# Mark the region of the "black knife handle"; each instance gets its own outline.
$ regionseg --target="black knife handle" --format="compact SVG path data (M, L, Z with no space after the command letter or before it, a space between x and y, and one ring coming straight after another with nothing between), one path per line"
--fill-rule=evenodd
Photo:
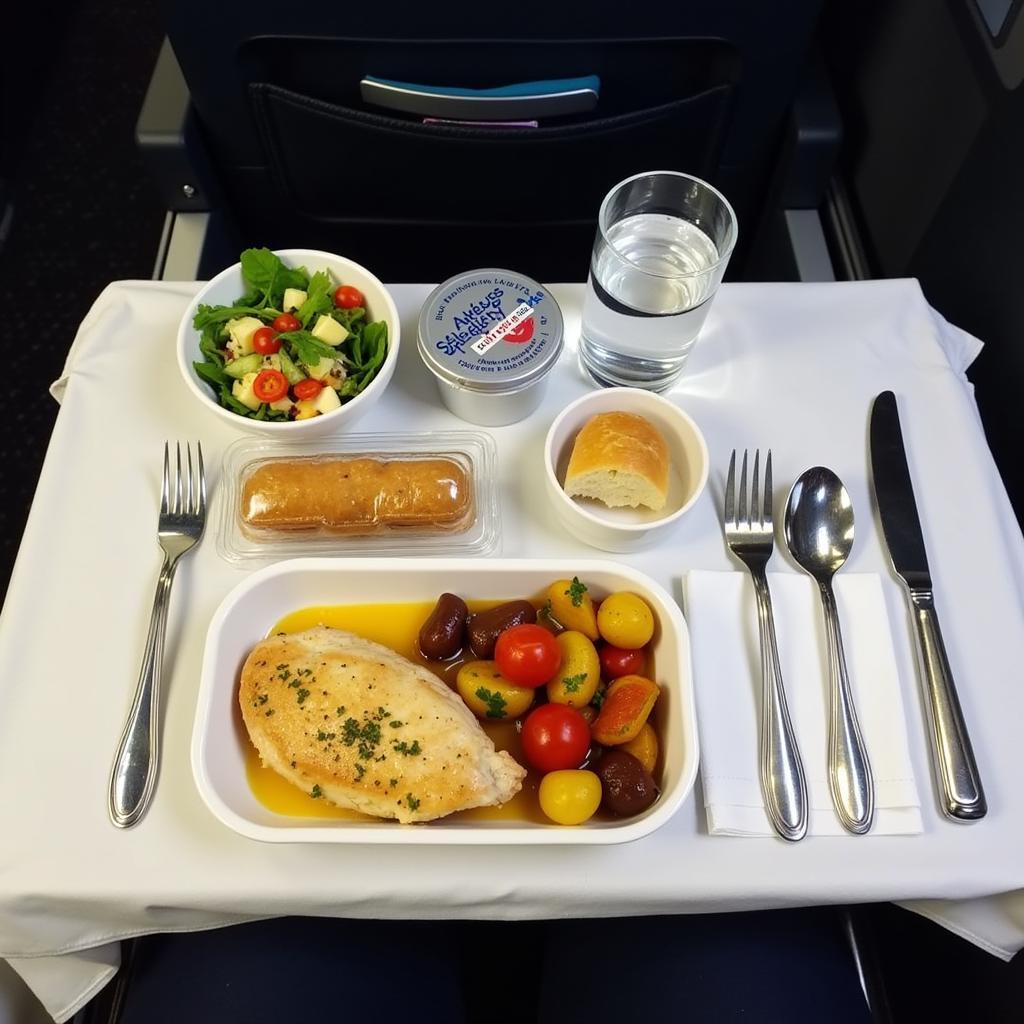
M923 685L935 771L940 791L941 810L952 820L969 821L983 818L987 812L987 804L969 736L945 649L931 590L913 589L909 593L917 634Z

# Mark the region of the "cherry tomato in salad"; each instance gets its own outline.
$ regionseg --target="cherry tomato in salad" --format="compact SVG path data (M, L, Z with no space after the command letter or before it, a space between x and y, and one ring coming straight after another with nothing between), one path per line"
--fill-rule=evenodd
M254 352L264 355L268 355L278 352L281 347L281 343L272 327L265 326L256 330L252 336L252 344Z
M359 290L354 287L346 285L342 285L335 290L333 300L336 307L344 309L350 309L365 306L365 300L363 295Z
M294 385L293 389L296 399L305 400L315 398L323 388L321 382L311 378L307 378Z
M494 658L502 675L516 686L536 688L550 681L560 667L562 658L561 649L553 634L540 625L528 623L509 628L499 635L494 650Z
M301 327L301 323L296 317L289 313L283 313L273 320L272 325L273 329L279 333L284 333L299 330Z
M643 675L646 665L646 658L643 648L635 649L627 649L618 647L611 644L605 644L600 647L599 654L602 673L607 679L613 679L627 675Z
M540 706L530 713L523 723L521 740L524 757L532 767L543 772L577 769L585 760L591 745L590 729L580 712L568 705L548 703Z
M258 373L253 383L253 393L262 402L271 403L279 400L287 395L288 389L288 381L282 373L273 369L264 369Z

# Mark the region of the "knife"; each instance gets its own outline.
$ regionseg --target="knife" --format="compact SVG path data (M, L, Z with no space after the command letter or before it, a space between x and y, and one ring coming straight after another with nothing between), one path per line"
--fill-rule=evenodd
M987 804L942 637L934 605L932 583L905 450L895 394L886 390L875 398L870 421L870 442L872 477L883 532L894 569L905 585L916 630L917 646L933 760L942 812L952 820L967 821L983 818L987 812Z

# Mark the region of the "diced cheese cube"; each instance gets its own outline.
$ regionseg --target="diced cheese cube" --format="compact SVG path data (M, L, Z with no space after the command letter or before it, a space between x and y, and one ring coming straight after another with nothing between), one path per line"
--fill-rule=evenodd
M261 404L259 398L254 394L253 385L258 373L247 373L239 380L234 381L232 387L232 394L237 400L255 412Z
M295 403L296 413L295 420L302 420L315 417L318 413L316 406L316 401L313 399L304 399Z
M302 365L308 376L319 381L325 381L335 368L336 360L329 357L324 357L312 366L304 363Z
M252 337L255 331L265 325L258 319L250 315L230 320L225 324L230 339L227 346L233 358L238 358L253 352Z
M315 325L311 332L314 336L328 344L334 346L341 344L348 337L349 331L332 317L325 315L319 315Z
M286 397L270 403L270 409L274 411L283 412L289 412L294 404L290 398Z
M299 309L307 299L307 293L305 290L293 288L286 288L284 292L283 301L283 311L288 312Z
M333 411L342 405L336 391L330 387L325 387L319 393L314 400L317 411L322 414L326 414Z

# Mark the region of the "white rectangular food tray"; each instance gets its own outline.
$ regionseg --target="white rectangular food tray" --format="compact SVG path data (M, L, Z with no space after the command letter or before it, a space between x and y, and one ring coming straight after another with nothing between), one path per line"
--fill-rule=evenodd
M227 595L212 619L207 636L192 744L192 766L198 789L211 811L227 826L248 837L269 842L429 844L610 844L635 840L657 829L676 812L693 788L698 764L698 747L688 631L678 606L659 584L624 565L597 560L337 559L288 560L255 572ZM509 820L439 821L417 825L293 817L276 814L259 803L248 785L245 767L246 738L237 705L237 686L241 667L250 650L282 616L308 606L421 601L433 601L446 590L470 600L529 598L542 592L553 580L578 576L598 599L620 589L634 592L649 602L658 624L652 644L657 683L663 688L656 711L662 749L661 796L643 815L621 821L596 820L581 826L567 827Z

